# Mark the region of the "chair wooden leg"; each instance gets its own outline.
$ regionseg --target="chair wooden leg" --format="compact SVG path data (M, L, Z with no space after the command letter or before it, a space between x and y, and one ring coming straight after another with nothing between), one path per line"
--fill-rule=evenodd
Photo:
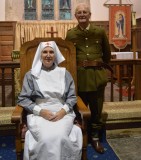
M87 155L86 148L83 148L82 151L82 156L81 160L87 160Z
M21 157L21 155L17 153L16 152L17 156L17 160L22 160Z
M21 139L17 139L17 136L16 138L16 152L17 160L23 160L21 158L22 150L21 143Z
M83 143L82 152L82 156L81 160L87 160L87 150L88 140L87 127L87 123L88 125L87 121L88 120L84 121L83 122L83 131L82 129L83 137Z
M16 149L16 154L17 160L21 160L22 146L21 137L20 130L20 126L21 125L17 124L16 131L15 143Z

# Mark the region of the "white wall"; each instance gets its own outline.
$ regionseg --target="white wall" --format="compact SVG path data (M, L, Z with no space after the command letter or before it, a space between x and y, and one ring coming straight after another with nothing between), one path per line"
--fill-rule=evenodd
M141 18L141 0L134 0L134 4L133 9L136 13L136 18Z
M90 0L92 16L91 15L91 20L94 21L108 21L109 19L109 9L103 5L106 1L107 0ZM140 2L141 4L141 0L122 0L122 3L129 4L133 4L133 9L136 13L136 18L141 18L141 9L140 9L141 7ZM109 4L119 4L119 0L111 0L107 2L109 3L107 4L111 3Z
M0 21L4 21L5 19L5 0L0 0Z
M94 21L108 21L109 19L109 10L108 8L103 6L103 4L107 1L105 0L90 0L91 11L92 13L91 20ZM141 0L122 0L123 3L129 3L127 4L131 3L130 4L132 3L133 5L133 9L136 13L136 18L141 18L141 9L140 9L141 7L140 2L141 4ZM5 8L5 2L6 2L10 1L14 3L16 1L14 0L0 0L0 21L2 21L6 20L6 14L4 13L8 11ZM21 15L19 14L21 9L20 8L18 4L18 8L17 6L16 10L19 9L18 16L14 16L20 20L21 20L23 15L21 13ZM108 3L115 4L119 4L119 0L109 0ZM19 2L19 3L23 1L24 0L18 0L18 1L16 0L17 2L15 3ZM23 4L22 5L23 7Z
M8 20L15 21L21 21L23 19L24 7L24 0L6 0L5 3L6 1L5 6L6 6L5 11L5 20L10 21Z

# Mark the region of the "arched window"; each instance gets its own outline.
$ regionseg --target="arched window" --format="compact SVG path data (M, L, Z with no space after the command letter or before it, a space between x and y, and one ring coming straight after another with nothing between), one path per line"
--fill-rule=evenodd
M24 16L25 20L69 20L73 19L72 16L72 0L24 0Z

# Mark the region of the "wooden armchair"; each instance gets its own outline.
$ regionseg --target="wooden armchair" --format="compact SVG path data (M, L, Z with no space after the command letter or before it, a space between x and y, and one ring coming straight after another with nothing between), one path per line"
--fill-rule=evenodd
M53 40L54 41L56 42L59 48L64 56L66 60L61 64L61 66L65 66L69 71L72 75L74 79L76 87L77 89L77 85L76 80L77 80L76 71L76 53L74 45L70 42L64 40L60 38L37 38L37 39L24 43L21 48L20 55L20 60L21 80L21 85L22 87L22 83L25 73L29 70L30 70L33 58L36 50L40 42ZM16 106L11 119L12 123L15 123L16 125L16 148L17 160L22 159L21 157L23 149L24 137L22 131L26 130L25 125L23 128L23 124L26 123L25 114L25 112L22 107L18 106ZM87 120L88 120L90 116L90 112L83 102L80 97L78 97L77 104L78 109L82 116L82 124L83 130L82 128L83 134L83 144L82 159L84 160L88 159L86 157L87 137Z

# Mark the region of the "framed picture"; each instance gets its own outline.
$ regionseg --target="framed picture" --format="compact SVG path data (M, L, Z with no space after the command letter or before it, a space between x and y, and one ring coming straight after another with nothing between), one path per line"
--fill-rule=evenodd
M109 7L109 38L110 44L113 44L116 48L121 49L125 48L128 45L126 44L131 44L131 5L114 5Z

